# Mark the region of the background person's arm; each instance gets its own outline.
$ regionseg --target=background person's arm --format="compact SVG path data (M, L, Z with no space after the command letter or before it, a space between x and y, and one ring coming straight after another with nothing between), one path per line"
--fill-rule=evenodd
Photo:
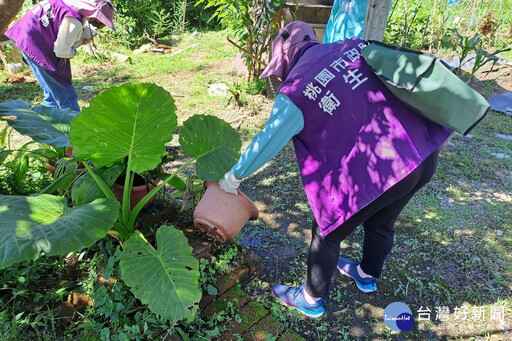
M72 46L81 38L83 29L83 25L78 19L71 17L65 17L59 29L58 35L56 40L54 44L54 52L58 58L64 58L68 59L74 57L76 54L76 49Z
M278 94L269 119L262 130L255 135L251 143L245 150L239 160L225 176L220 181L220 186L224 191L236 194L241 181L255 172L269 161L287 144L289 140L303 129L304 122L302 113L298 107L294 105L290 99L284 94Z
M269 119L262 130L255 135L251 143L245 150L241 156L237 164L232 167L232 171L237 178L245 178L251 175L274 157L288 142L291 138L302 131L304 123L302 113L298 107L294 105L290 99L285 94L278 94Z

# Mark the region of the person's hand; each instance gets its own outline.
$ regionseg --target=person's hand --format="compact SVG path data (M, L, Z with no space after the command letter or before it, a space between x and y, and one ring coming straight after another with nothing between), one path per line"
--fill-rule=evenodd
M219 181L220 188L226 192L231 193L237 195L238 191L237 190L242 180L235 177L232 171L229 171L229 172L225 174L223 178Z

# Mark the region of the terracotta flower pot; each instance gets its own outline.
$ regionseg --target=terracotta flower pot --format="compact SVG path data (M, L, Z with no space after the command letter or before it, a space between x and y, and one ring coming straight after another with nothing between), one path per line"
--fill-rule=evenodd
M53 160L47 160L45 163L45 168L51 173L53 173L55 170L55 161ZM67 147L65 151L65 156L70 158L74 158L74 156L72 152L72 147ZM83 169L85 168L82 162L78 162L77 167L78 170ZM79 172L76 173L80 174Z
M143 199L145 195L151 191L156 186L151 183L140 185L133 185L130 197L130 209L133 209L137 204L139 202ZM120 184L116 182L113 188L113 192L116 197L122 205L124 185ZM146 207L154 200L154 196L153 196L144 207ZM158 177L155 181L156 184L161 181Z
M210 237L222 243L233 239L241 230L248 220L253 220L258 218L259 214L257 207L245 194L238 190L238 195L228 193L222 190L217 182L211 181L205 182L206 191L193 212L194 224L197 228Z

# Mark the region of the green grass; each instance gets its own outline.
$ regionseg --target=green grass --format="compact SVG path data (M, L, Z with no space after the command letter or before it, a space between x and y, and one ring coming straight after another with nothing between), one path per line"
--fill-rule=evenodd
M444 45L438 41L447 37L448 29L455 28L465 36L472 37L477 31L484 41L486 50L500 49L511 45L511 39L509 32L511 25L510 11L512 7L511 1L501 0L497 1L487 0L475 2L462 0L455 4L447 5L448 1L430 0L399 0L393 2L384 37L385 41L419 50L431 47L435 50ZM495 31L489 31L484 35L481 30L485 22L491 23L489 26L495 27ZM505 58L510 57L510 51L503 53ZM491 21L487 21L489 12L492 14ZM403 41L407 34L407 42ZM437 51L442 55L444 51Z

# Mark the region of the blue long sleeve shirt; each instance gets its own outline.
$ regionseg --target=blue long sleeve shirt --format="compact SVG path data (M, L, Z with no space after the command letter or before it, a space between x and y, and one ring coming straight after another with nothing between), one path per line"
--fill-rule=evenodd
M362 39L366 14L369 0L335 0L331 12L324 34L323 43L330 43L343 40L348 38L349 39L356 36ZM390 3L388 11L391 9L391 1Z
M368 4L368 0L335 0L332 8L330 17L326 26L323 43L330 43L343 40L347 38L351 38L355 36L362 37L366 12Z
M233 174L240 179L246 178L252 174L273 158L288 142L291 138L302 131L304 124L303 116L301 110L296 106L292 102L285 94L278 93L273 107L270 116L263 129L255 135L251 143L241 156L237 164L232 167Z

